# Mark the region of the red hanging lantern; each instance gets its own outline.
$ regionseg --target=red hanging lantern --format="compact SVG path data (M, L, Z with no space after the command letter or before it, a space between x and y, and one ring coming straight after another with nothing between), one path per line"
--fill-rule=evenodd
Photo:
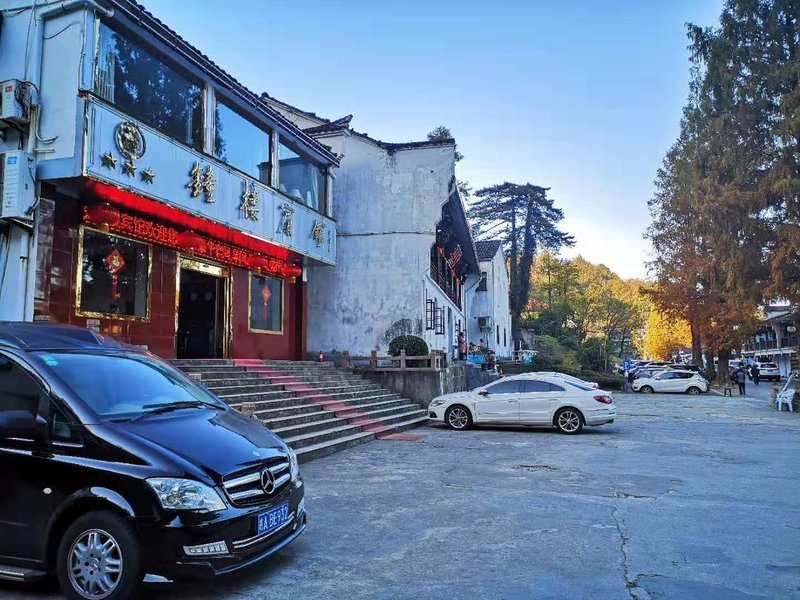
M248 268L261 274L265 270L267 270L270 264L270 259L262 255L258 254L252 254L247 258L247 262Z
M302 267L295 265L287 264L286 269L286 276L290 278L290 280L293 284L296 278L302 276L303 271Z
M182 232L178 235L177 244L181 251L185 252L191 255L194 255L195 251L205 247L205 239L199 234L191 230L187 230Z
M111 226L116 225L120 220L120 211L114 206L106 201L89 206L84 206L85 221L86 220L97 227L104 232L108 232Z

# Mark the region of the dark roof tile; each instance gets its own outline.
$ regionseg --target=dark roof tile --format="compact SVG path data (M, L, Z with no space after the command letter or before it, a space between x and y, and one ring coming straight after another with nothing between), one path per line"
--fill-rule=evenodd
M502 240L480 240L475 242L476 253L479 261L488 261L492 260L496 253L498 248L502 246Z

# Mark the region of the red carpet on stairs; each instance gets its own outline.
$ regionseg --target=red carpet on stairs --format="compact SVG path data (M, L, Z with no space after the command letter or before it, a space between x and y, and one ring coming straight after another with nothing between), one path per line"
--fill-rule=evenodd
M292 391L307 397L311 403L322 405L324 410L331 411L339 418L345 418L349 424L358 426L367 431L375 433L376 439L401 439L396 437L392 438L388 436L407 435L415 437L411 434L399 434L394 426L385 423L380 419L373 419L364 415L360 411L344 402L333 399L322 393L318 393L316 388L276 368L264 365L263 361L259 359L234 359L233 363L237 366L244 366L247 372L258 372L260 377L268 378L276 383L280 383L288 391Z

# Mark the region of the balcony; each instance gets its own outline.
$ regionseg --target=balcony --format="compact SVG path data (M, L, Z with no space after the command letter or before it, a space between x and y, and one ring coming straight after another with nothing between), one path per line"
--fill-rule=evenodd
M177 142L152 128L137 122L143 141L139 144L140 154L132 159L123 155L118 139L119 124L132 121L130 117L101 101L89 97L87 109L88 122L80 174L165 203L306 256L318 264L336 265L336 222L305 205L281 195L277 191L207 155Z
M800 335L794 334L787 337L781 337L780 348L788 348L797 347L800 343Z
M773 339L771 340L761 341L749 340L745 343L744 347L744 351L759 351L774 350L778 348L777 340Z
M434 265L432 263L430 276L438 286L457 307L460 311L462 308L461 301L460 286L455 281L451 274L447 272L443 272Z

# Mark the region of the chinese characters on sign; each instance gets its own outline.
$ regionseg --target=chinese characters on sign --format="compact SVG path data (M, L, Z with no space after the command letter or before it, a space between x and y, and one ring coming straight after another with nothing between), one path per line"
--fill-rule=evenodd
M190 182L185 186L191 190L191 195L194 199L204 193L206 203L211 203L215 202L214 192L215 192L217 181L211 166L207 166L204 171L199 162L195 162L193 167L190 172Z
M295 210L289 204L285 203L278 207L281 212L281 217L278 232L290 237L292 236L292 216Z
M312 227L311 237L316 243L317 247L321 247L325 240L325 223L319 220L315 220Z
M244 184L244 188L240 208L245 219L258 220L259 206L259 194L254 182L249 183L245 181Z

